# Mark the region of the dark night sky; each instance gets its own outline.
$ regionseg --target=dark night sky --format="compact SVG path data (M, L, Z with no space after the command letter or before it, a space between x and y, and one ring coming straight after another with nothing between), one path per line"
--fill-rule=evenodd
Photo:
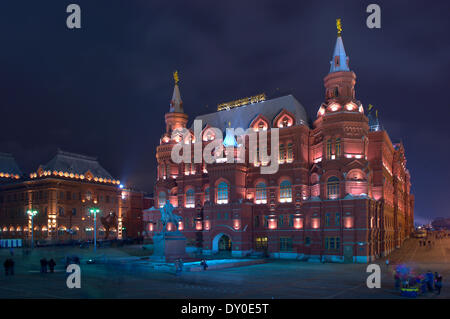
M164 129L164 114L168 109L173 87L172 72L177 69L181 78L180 86L185 110L192 120L196 115L214 111L217 103L265 92L270 95L276 91L291 93L304 105L310 117L314 117L323 98L323 78L327 73L336 37L335 18L342 18L344 44L350 59L350 67L357 75L357 97L366 107L370 103L378 107L381 120L393 140L401 138L404 142L416 200L416 219L450 215L449 179L450 175L448 125L450 110L448 102L450 63L450 38L449 1L248 1L128 1L56 0L26 1L1 1L0 8L0 84L1 126L0 151L13 153L23 171L30 172L48 161L57 149L97 156L104 167L127 184L151 192L155 175L155 148ZM66 6L71 3L80 4L82 11L82 30L66 29ZM382 28L378 30L366 28L366 6L371 3L380 4L382 11Z

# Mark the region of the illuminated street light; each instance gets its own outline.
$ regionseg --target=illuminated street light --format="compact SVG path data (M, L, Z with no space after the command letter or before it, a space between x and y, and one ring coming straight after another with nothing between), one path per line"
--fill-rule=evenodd
M90 208L89 211L90 214L94 214L94 252L96 252L96 245L97 247L96 238L96 229L97 231L96 224L96 215L101 211L97 208Z
M36 214L37 216L38 211L36 210L29 209L28 211L27 209L27 215L30 217L31 221L31 248L35 247L34 246L34 241L33 236L34 232L33 219Z

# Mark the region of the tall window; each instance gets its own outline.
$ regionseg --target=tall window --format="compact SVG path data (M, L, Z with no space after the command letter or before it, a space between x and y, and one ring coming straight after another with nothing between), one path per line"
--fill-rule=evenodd
M331 159L332 153L332 141L330 138L327 142L327 150L326 155L327 153L327 159Z
M259 215L255 215L254 218L254 227L257 228L260 226L260 219Z
M282 203L287 202L291 202L292 200L292 189L291 184L289 181L285 180L286 181L282 181L280 185L280 202Z
M331 199L337 199L339 196L339 179L336 177L330 177L327 182L327 190L328 198Z
M327 213L325 216L325 226L330 226L330 213Z
M160 191L162 192L159 192L158 201L159 207L163 207L165 205L166 201L166 193L164 191Z
M339 138L336 139L335 148L335 152L336 158L339 158L341 155L341 139Z
M279 149L279 163L284 163L286 157L286 153L285 146L284 144L280 144Z
M287 162L290 163L293 161L293 145L292 143L288 143L287 148Z
M256 237L255 241L256 243L256 250L266 250L268 247L268 237Z
M335 224L336 226L340 226L340 213L336 213L335 216Z
M290 214L292 215L289 215L289 227L293 227L294 225L294 215Z
M219 183L217 191L217 204L224 204L228 203L228 193L229 193L228 189L228 185L226 182L222 182L220 183Z
M336 250L340 249L340 237L326 237L325 240L325 249L328 250Z
M193 189L191 188L192 189L188 189L186 193L186 200L185 207L188 208L194 208L195 206L195 194Z
M208 186L205 190L205 201L210 201L210 189Z
M292 237L280 237L280 251L288 252L292 251L293 247L293 242Z
M256 191L255 200L256 204L263 204L267 203L267 194L266 187L265 183L261 182L256 185Z

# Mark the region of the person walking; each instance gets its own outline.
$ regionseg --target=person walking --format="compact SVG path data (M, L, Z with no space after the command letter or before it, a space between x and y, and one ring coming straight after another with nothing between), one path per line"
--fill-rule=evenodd
M204 267L202 268L206 271L208 267L208 266L205 259L203 259L200 264L200 265Z
M437 292L437 295L440 295L442 287L442 276L440 275L439 274L436 280L435 287L435 288Z
M174 263L175 269L175 275L178 276L179 274L179 259L176 259Z
M4 263L5 275L6 276L10 275L9 274L10 264L9 259L6 259Z
M49 270L50 268L50 273L54 273L54 268L56 265L55 261L53 259L50 259L49 263L48 261Z
M434 277L432 272L429 270L426 274L426 279L428 291L431 292L433 291L433 281Z
M398 271L396 271L394 276L395 284L395 289L398 290L400 289L400 282L401 284L400 273L399 275Z
M42 258L40 261L41 269L41 273L47 273L47 266L48 262L47 262L46 258Z
M179 261L180 269L180 274L183 270L183 261L181 257Z

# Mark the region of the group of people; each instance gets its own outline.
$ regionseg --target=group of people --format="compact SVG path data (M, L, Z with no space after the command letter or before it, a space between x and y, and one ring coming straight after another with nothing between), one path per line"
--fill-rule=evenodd
M430 270L424 274L413 274L408 267L400 265L395 268L394 274L395 286L396 290L402 290L402 291L414 289L417 292L424 294L427 292L436 292L437 295L440 295L442 287L442 276L437 271L433 274Z
M434 246L434 241L429 240L425 239L423 240L419 240L419 246L422 247L427 247L432 248L430 247Z
M41 271L40 269L41 274L42 273L47 273L47 266L50 272L50 273L54 273L54 269L56 265L56 262L52 259L51 258L48 262L45 257L40 260Z

